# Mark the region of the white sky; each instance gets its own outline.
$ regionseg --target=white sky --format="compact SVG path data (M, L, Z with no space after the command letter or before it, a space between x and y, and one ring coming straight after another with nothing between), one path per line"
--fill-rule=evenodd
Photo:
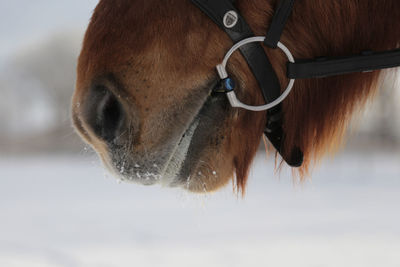
M69 0L65 1L55 0L0 0L0 66L11 55L20 49L29 46L29 44L38 42L46 37L59 31L70 30L84 30L90 18L92 11L99 0Z

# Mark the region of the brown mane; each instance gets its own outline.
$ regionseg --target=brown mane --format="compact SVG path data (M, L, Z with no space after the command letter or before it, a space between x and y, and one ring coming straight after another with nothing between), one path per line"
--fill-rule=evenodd
M324 56L332 57L353 55L368 50L380 51L398 48L400 40L400 2L395 0L387 1L336 1L297 1L282 37L282 42L290 48L296 58L312 58ZM348 123L354 112L364 104L369 97L373 96L379 87L382 71L376 71L369 73L360 73L320 79L297 80L294 89L284 104L285 121L284 126L286 132L285 147L299 146L303 150L305 157L304 165L298 170L302 178L308 172L312 162L321 158L325 153L334 151L340 145ZM266 6L264 1L239 1L239 9L245 10L245 16L257 33L262 34L266 32L266 27L273 14L273 6L261 11L257 7ZM278 52L267 50L269 56L280 78L283 89L287 81L285 71L285 57ZM246 182L248 169L250 165L249 161L244 160L242 164L237 164L237 173L238 185L242 190ZM254 148L259 140L254 137Z
M227 36L207 17L188 0L166 0L157 6L159 2L147 0L101 0L96 9L87 32L79 61L77 87L74 98L73 116L75 125L81 136L97 150L107 165L111 165L108 153L110 149L93 130L82 106L89 101L91 88L98 82L109 89L123 105L128 116L133 117L133 128L128 129L137 140L129 136L131 146L125 152L135 160L148 155L147 149L159 150L179 124L173 121L165 127L167 121L179 114L181 126L197 112L201 101L209 93L200 90L215 74L214 68L232 44ZM382 51L398 48L400 40L400 0L297 0L281 40L292 52L296 58L334 57L358 54L366 50ZM378 87L382 71L345 75L330 78L297 80L293 91L283 105L284 111L285 147L298 146L304 151L305 164L297 172L302 176L306 175L314 161L320 159L325 153L336 149L340 143L352 114L374 94ZM210 136L209 149L203 150L202 159L214 168L219 168L220 179L216 179L210 172L198 164L193 168L210 174L188 189L193 191L214 190L227 183L228 177L235 173L238 190L244 191L250 166L258 147L266 120L264 111L258 113L229 108L222 113L221 123ZM275 9L276 0L237 0L236 5L257 36L265 34ZM263 98L255 80L242 57L236 53L227 67L240 83L239 98L248 103L263 104ZM286 59L281 52L267 49L267 53L284 88L286 84ZM166 115L161 121L157 116L160 112ZM177 103L179 99L184 103Z

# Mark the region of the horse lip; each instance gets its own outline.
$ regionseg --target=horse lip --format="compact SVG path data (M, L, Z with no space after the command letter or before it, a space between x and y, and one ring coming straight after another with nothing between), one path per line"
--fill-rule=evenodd
M126 163L125 160L118 158L112 158L110 163L106 160L104 161L107 169L121 181L131 183L138 183L144 185L153 185L158 183L164 186L171 186L175 181L176 176L178 175L182 165L185 160L186 155L191 143L191 139L199 123L198 114L190 122L177 142L167 161L164 168L158 168L159 163L155 164L155 163L152 164L153 168L156 164L158 170L149 171L149 167L137 165L132 162ZM118 149L115 145L114 144L113 150ZM122 145L119 149L125 149ZM178 168L174 168L174 166L178 166ZM116 155L120 154L118 151Z
M163 186L169 186L174 183L177 177L184 162L191 143L192 142L192 138L195 132L200 121L199 122L198 113L185 129L184 132L176 144L164 168L161 173L161 177L160 181ZM176 169L171 165L175 165Z
M175 144L173 150L167 155L168 159L162 168L159 162L156 162L146 164L139 164L142 166L135 166L133 159L129 159L127 164L124 159L114 157L121 154L117 150L124 150L124 146L119 147L114 143L114 149L110 149L118 152L112 153L111 158L110 166L106 165L111 172L121 181L131 183L138 183L144 185L148 185L161 184L162 186L175 187L175 183L179 180L179 174L184 163L189 149L192 143L192 138L196 130L200 123L201 118L200 114L211 97L211 90L217 81L213 79L204 86L209 89L208 94L203 99L201 104L199 105L198 110L192 118L183 129L179 139ZM157 168L150 167L150 165L154 166L156 163Z
M119 180L124 182L145 185L153 185L158 183L160 179L157 168L158 168L157 164L153 163L152 169L141 166L133 162L128 159L114 158L109 159L111 160L105 160L102 158L104 163L106 167L110 172L112 174Z
M170 186L174 184L179 177L177 177L179 174L183 164L184 164L186 156L192 142L192 138L200 122L200 114L206 104L211 96L212 90L218 82L217 79L213 79L207 83L207 88L209 88L209 95L203 99L203 102L199 108L196 114L193 118L188 124L180 138L176 144L175 148L172 152L164 168L161 173L161 178L160 180L162 185L166 186ZM176 153L182 153L183 151L184 157L180 159L178 168L174 169L172 173L168 173L168 171L171 171L171 164L174 159L178 156L183 156ZM188 139L189 142L182 145L183 142Z
M176 146L169 159L164 170L160 180L161 184L165 186L169 186L174 183L177 178L180 171L185 160L191 144L194 134L199 123L199 120L195 119L182 137Z

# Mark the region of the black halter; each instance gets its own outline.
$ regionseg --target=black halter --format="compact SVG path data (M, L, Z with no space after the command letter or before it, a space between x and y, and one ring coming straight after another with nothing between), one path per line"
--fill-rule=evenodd
M291 79L318 78L356 72L369 72L369 71L400 66L400 49L376 53L372 52L364 52L360 55L343 58L329 59L328 58L311 60L296 60L296 63L289 62L287 66L287 76ZM224 30L234 43L241 41L254 35L248 24L235 7L234 4L235 0L192 0L192 2L214 21L220 28ZM245 59L258 83L266 103L270 103L280 97L281 90L278 78L261 44L257 43L249 43L239 48L241 53ZM282 109L280 104L267 111L267 124L264 133L289 166L296 167L300 167L303 162L303 154L299 147L294 147L287 149L283 149L285 134L282 127ZM265 45L271 48L277 48L281 36L292 10L295 0L280 0L264 41ZM226 84L223 91L228 92L234 89L230 82L221 84ZM282 151L291 151L288 155Z

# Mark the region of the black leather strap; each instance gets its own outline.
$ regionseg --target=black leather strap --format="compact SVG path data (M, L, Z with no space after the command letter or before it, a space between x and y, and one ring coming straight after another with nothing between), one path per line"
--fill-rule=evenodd
M264 44L272 48L277 48L277 45L281 37L283 31L286 25L286 23L292 11L294 4L295 0L280 0L277 7L271 23L265 39Z
M347 57L330 59L326 58L319 58L311 60L296 60L296 63L288 63L288 69L287 74L289 78L293 79L316 78L359 72L367 72L375 70L397 67L400 66L400 49L382 52L376 52L368 51L364 52L360 55Z
M276 49L279 42L287 21L292 11L294 4L294 0L280 0L277 7L271 23L268 30L264 44L272 48ZM281 105L273 109L268 111L268 119L266 128L264 133L268 137L269 141L273 144L275 148L279 147L283 149L282 145L285 134L282 128L283 115ZM290 150L290 154L285 156L284 159L287 163L289 165L293 167L299 167L302 165L304 157L303 153L300 148L294 147ZM280 151L280 152L282 156L282 152Z
M193 0L191 1L215 22L219 27L225 31L232 40L235 43L254 35L249 26L233 4L234 0ZM281 93L280 83L270 62L261 45L257 43L252 43L241 47L240 51L246 60L258 83L264 97L266 103L270 103L279 97ZM290 165L296 167L300 166L303 161L303 157L301 153L295 157L291 155L287 156L282 154L284 133L282 127L281 105L279 105L272 110L268 111L267 122L265 133L275 148L281 155L284 160ZM234 10L238 15L238 23L232 28L226 28L223 22L226 12ZM271 120L276 114L280 114L279 120Z
M234 6L231 0L208 0L192 0L195 4L215 22L220 28L224 30L234 43L236 43L246 38L255 36L249 26ZM268 58L265 53L261 45L257 43L252 43L243 46L239 49L254 75L262 92L266 102L271 102L280 96L280 86L279 81ZM223 19L226 13L233 10L238 14L239 18L238 22L234 28L226 28L223 22Z
M268 118L266 127L264 133L275 148L279 147L283 149L282 143L283 144L285 134L282 127L283 117L281 105L280 105L268 111ZM299 147L295 146L296 147L292 147L288 155L281 152L283 151L278 150L280 154L287 164L292 167L300 167L303 163L304 157L303 153Z

